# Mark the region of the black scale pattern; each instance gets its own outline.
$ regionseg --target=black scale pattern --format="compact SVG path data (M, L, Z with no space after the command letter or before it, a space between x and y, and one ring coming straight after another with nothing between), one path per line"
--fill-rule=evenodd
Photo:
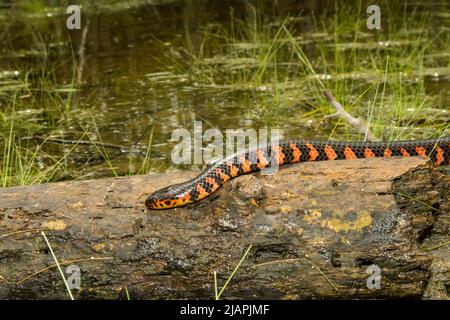
M347 159L345 152L347 146L357 158L367 158L367 151L370 156L383 157L388 148L392 157L401 156L405 156L405 151L411 156L418 156L417 147L423 148L426 154L434 164L443 165L450 164L450 136L437 140L407 141L400 141L388 143L384 142L347 142L303 141L295 140L281 141L277 144L262 151L266 160L270 160L270 156L274 148L281 151L283 160L280 165L291 164L289 163L311 161L311 147L315 148L315 153L314 161L319 161L330 160L325 149L332 150L336 156L335 160L340 160ZM245 159L251 162L249 171L245 172L244 167L241 161L242 154L232 156L214 163L207 168L200 175L193 179L184 183L170 186L157 191L146 199L146 205L150 208L159 209L153 206L154 203L169 200L175 200L187 194L190 195L191 202L199 199L200 195L197 189L200 185L208 194L214 191L214 184L207 181L207 177L213 179L216 185L216 189L225 182L237 176L261 170L258 166L260 160L255 150L244 154ZM301 153L298 161L294 161L294 150L292 147L293 144ZM232 175L232 167L229 166L230 162L238 174ZM217 173L218 169L222 174ZM439 147L442 152L438 152Z

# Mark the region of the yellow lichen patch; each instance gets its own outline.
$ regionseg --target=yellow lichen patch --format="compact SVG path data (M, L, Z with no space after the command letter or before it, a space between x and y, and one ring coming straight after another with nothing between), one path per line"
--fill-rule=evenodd
M356 214L356 219L352 221L345 217L341 218L341 216L333 214L332 218L326 221L323 221L322 226L327 228L336 232L345 231L343 232L354 231L362 231L366 227L370 226L372 223L372 218L368 211L361 211Z
M105 243L100 243L96 244L92 246L93 250L99 253L103 252L106 246Z
M280 207L280 212L283 213L288 214L292 212L293 208L289 206L284 206Z
M304 228L299 227L295 229L295 233L299 236L302 236L304 233Z
M50 221L43 223L42 227L45 229L54 230L59 230L57 231L63 230L67 227L66 223L63 222L65 221L59 220L53 220L55 221Z
M322 214L320 211L316 210L314 211L309 211L303 216L303 220L307 222L313 222L319 220L321 218Z
M77 202L72 204L71 203L71 207L74 209L79 209L83 207L83 203L80 201Z
M348 214L348 212L344 210L339 209L335 209L332 214L334 219L334 217L339 218L345 218ZM351 210L350 208L349 210Z

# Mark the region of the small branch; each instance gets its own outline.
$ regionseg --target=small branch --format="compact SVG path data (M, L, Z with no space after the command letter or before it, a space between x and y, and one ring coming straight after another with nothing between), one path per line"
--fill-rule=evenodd
M371 132L367 126L359 119L355 118L346 111L345 111L344 107L340 104L329 90L324 90L324 94L327 98L333 107L336 109L336 113L329 115L325 116L326 119L330 118L339 117L343 118L348 124L354 128L360 133L364 134L367 141L379 141Z
M218 272L214 271L214 284L215 296L215 300L219 300L218 293L218 288L217 277L217 273Z
M330 283L330 285L335 289L333 290L338 291L337 287L333 284L329 278L321 271L319 267L314 264L313 262L306 258L294 258L290 259L276 260L258 264L250 267L248 268L250 269L262 266L270 265L271 264L286 263L295 262L299 261L304 260L308 261L313 267L319 271L326 281Z
M142 150L134 149L130 149L120 145L117 145L108 143L96 142L84 140L75 140L65 139L51 138L47 138L40 136L35 135L37 136L26 137L22 137L23 140L28 139L36 139L44 142L48 142L60 144L80 145L97 146L101 146L107 148L115 149L119 150L123 153L134 153L145 154Z
M313 263L313 262L308 259L304 258L315 268L316 268L327 281L334 289L336 291L338 291L338 289L328 277L322 272L320 268Z
M80 262L92 261L101 260L113 260L113 257L89 257L91 258L86 258L73 260L60 262L59 264L60 266L64 265L68 265ZM17 282L16 283L16 284L20 284L36 276L37 275L42 273L53 268L57 267L57 265L53 264L38 271L24 278Z
M77 71L77 84L80 86L82 83L84 66L85 62L85 48L86 44L87 34L89 27L89 20L88 20L85 25L83 29L81 40L78 52L79 61Z
M442 247L449 245L450 245L450 241L448 241L443 243L442 243L433 247L424 249L424 250L429 251L435 250Z
M7 279L0 275L0 280L5 281L3 282L9 283L9 281Z
M141 141L148 131L149 129L152 125L153 124L151 124L147 125L147 126L142 133L135 141L132 145L133 148Z
M34 232L41 231L41 229L24 229L26 230L21 230L5 234L1 235L0 234L0 239L8 237L14 235L23 233Z
M220 297L237 271L240 267L243 261L244 261L252 247L252 245L250 245L244 254L235 268L231 274L228 278L224 285L218 294L216 294L215 299L219 301ZM215 286L217 283L217 274L214 276L216 277L215 282ZM215 287L215 292L217 292L217 287Z
M59 263L48 240L44 232L42 230L41 234L43 237L45 241L57 266L59 271L67 290L71 300L74 300L71 290L69 286Z

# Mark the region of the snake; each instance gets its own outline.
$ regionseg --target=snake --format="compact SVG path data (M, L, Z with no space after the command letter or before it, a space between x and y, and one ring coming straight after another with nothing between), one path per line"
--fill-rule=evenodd
M372 142L309 141L305 140L287 140L271 143L267 146L234 154L228 157L219 160L206 167L197 177L185 182L168 186L151 193L145 200L145 206L150 210L169 209L188 205L206 198L215 192L226 182L236 177L262 170L274 165L281 166L300 162L315 161L347 160L380 157L388 158L393 157L409 157L413 156L428 157L432 163L436 167L450 164L450 136L445 138L410 141Z

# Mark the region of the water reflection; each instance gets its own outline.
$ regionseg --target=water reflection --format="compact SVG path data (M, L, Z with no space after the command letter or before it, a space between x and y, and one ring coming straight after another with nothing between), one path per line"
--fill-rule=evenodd
M152 147L151 171L182 170L187 166L174 166L169 159L173 144L170 140L172 131L181 127L191 130L195 120L203 120L205 125L223 130L227 128L256 128L269 127L282 129L284 137L328 138L333 128L324 130L321 122L301 114L308 114L307 106L318 98L310 95L299 86L299 91L306 96L295 96L297 91L287 92L286 108L271 110L267 116L261 117L260 100L253 92L258 91L264 96L279 95L273 88L262 85L256 88L228 87L219 83L204 84L191 81L189 74L180 74L174 65L171 71L171 56L179 54L173 50L183 47L198 53L202 49L205 30L216 24L220 28L230 28L230 17L245 20L256 8L267 20L267 24L280 24L280 17L291 16L298 43L303 45L307 55L313 57L319 54L316 47L319 43L333 40L334 34L315 32L317 22L311 16L312 11L319 17L328 5L329 1L258 1L188 1L174 2L164 5L144 5L124 11L93 11L83 18L89 22L85 51L85 65L83 71L81 91L75 94L80 103L79 118L85 129L97 140L96 129L100 133L102 141L130 147L138 140L138 144L144 152L150 138ZM69 42L75 52L82 41L82 31L71 31L65 47L59 40L65 39L64 16L40 18L42 41L48 50L48 55L42 56L39 50L29 45L33 33L14 23L9 24L9 34L6 38L12 50L3 50L0 60L3 71L0 75L0 79L8 77L8 72L17 72L14 66L18 64L23 68L34 65L36 60L45 59L49 65L57 66L56 77L60 83L70 85L73 79L72 58L73 52L67 48ZM92 148L81 148L72 151L74 168L80 168L81 174L111 175L111 170L104 163L104 159ZM408 39L391 43L379 41L361 41L372 35L361 32L358 37L359 42L329 43L329 54L333 55L335 51L368 50L389 50L393 47L418 45ZM342 74L320 73L325 81L343 81L350 79L356 82L348 93L351 98L351 89L366 88L373 82L387 76L381 72L373 74L363 72ZM449 70L446 66L436 70L428 70L427 76L439 81L431 81L427 87L429 94L438 96L437 100L449 98ZM222 61L210 61L213 66L231 71L256 68L261 62L248 57L231 61L226 56ZM112 152L110 156L119 174L130 172L130 158L137 163L143 161L140 154L119 154ZM66 138L75 139L83 133L75 122L70 125L46 133L59 133ZM242 52L251 52L256 45L248 42L235 43L231 45ZM65 147L54 145L48 147L48 152L60 154ZM95 117L96 130L90 120L89 113ZM437 63L449 57L435 56ZM280 64L278 68L289 68L286 64ZM302 99L303 103L300 109L298 102Z

